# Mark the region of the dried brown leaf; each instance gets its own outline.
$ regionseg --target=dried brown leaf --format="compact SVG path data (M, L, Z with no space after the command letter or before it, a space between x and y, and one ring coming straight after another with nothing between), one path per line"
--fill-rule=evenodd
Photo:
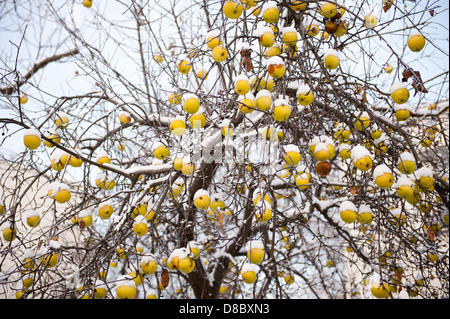
M427 228L427 232L428 238L430 241L434 241L435 237L435 234L433 229L431 226Z
M216 214L216 219L219 227L220 226L221 226L223 222L223 219L224 215L223 214L219 209Z
M428 93L428 90L424 87L423 82L419 82L415 80L414 79L412 85L415 90L414 96L419 92L424 93Z
M242 61L242 64L245 70L248 72L252 70L253 66L251 59L248 57L244 57Z
M403 79L402 77L402 82L406 82L410 77L414 75L414 71L409 69L405 69L402 73Z
M165 288L169 285L170 277L169 272L168 270L164 268L161 273L161 281L160 279L161 285L164 289Z

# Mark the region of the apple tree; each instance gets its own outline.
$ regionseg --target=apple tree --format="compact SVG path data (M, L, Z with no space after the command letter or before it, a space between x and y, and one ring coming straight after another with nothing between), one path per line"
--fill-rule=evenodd
M0 292L2 298L240 298L448 298L449 284L448 239L448 93L448 1L367 0L301 0L203 0L163 1L39 0L1 3L1 108L0 249Z

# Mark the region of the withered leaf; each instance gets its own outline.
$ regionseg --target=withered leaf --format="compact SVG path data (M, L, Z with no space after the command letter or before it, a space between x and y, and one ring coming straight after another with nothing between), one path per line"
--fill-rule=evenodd
M395 277L397 284L398 288L398 292L401 292L402 288L401 282L402 276L399 272L397 272L395 273Z
M242 64L246 71L248 72L252 70L253 66L251 59L248 57L244 57L242 61Z
M250 57L252 50L250 49L243 49L245 48L241 49L240 53L242 57Z
M82 219L81 221L80 219L79 224L80 229L84 229L85 227L85 223Z
M223 214L219 209L216 214L216 219L219 227L220 226L221 226L223 222L223 219L224 215Z
M434 10L429 10L430 15L433 16L434 16L435 12Z
M414 79L412 85L415 90L414 96L419 92L424 93L428 93L428 90L424 87L423 82L419 82L415 80Z
M435 234L433 229L431 226L427 228L427 232L428 238L430 241L434 241L435 237Z
M164 268L161 273L161 286L164 288L166 288L169 284L170 279L169 272L168 270Z
M402 77L402 82L406 82L410 77L414 75L413 70L409 69L405 69L402 73L403 79Z
M353 186L351 186L350 189L350 193L353 195L357 195L357 188Z
M383 7L383 11L386 12L392 7L392 2L390 1L385 1Z

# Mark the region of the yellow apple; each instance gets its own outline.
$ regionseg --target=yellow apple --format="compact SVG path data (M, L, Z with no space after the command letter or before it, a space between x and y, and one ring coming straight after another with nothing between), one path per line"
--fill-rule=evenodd
M69 119L67 114L62 112L58 112L56 115L55 122L56 127L60 129L65 129L70 123Z
M377 298L388 298L391 291L391 288L389 284L385 283L373 283L371 287L371 293Z
M348 201L343 201L340 206L339 208L340 214L340 218L346 223L350 224L354 222L358 217L358 212L357 214L358 209L356 207L352 202Z
M184 175L188 176L192 175L195 169L195 165L192 163L183 163L181 170Z
M309 186L310 182L310 178L307 173L302 173L295 177L295 183L299 190L306 190Z
M176 93L170 93L169 97L168 95L168 100L171 105L176 105L181 103L182 101L182 96L180 94ZM131 122L131 117L130 120Z
M293 284L295 282L295 278L294 274L287 274L283 276L283 278L286 284L289 285Z
M40 146L41 142L40 133L36 130L32 129L28 129L24 131L24 135L23 139L25 147L26 147L31 150L35 150L36 149Z
M373 214L371 209L370 206L365 205L361 205L358 210L358 215L357 220L362 224L369 224L372 222Z
M339 145L339 156L343 159L345 160L350 158L351 156L351 149L349 144L344 144L346 143Z
M212 57L214 61L218 63L222 62L226 60L228 56L228 52L225 46L221 45L217 45L212 51Z
M399 185L397 188L397 193L400 198L405 199L413 198L415 195L415 193L414 188L410 185Z
M206 39L208 48L212 50L213 49L218 45L221 45L222 43L222 42L219 36L220 35L220 31L218 30L210 30L206 35Z
M431 191L434 190L434 178L432 174L424 174L423 171L425 167L422 167L422 168L418 170L414 173L416 175L416 179L418 176L418 181L419 185L426 189Z
M194 260L189 257L183 257L185 258L180 258L178 266L178 269L184 273L188 274L194 270L196 264Z
M388 63L384 66L384 71L389 74L393 71L393 66Z
M146 256L144 256L141 261L140 265L140 269L142 270L144 274L149 275L151 275L155 273L157 269L157 263L155 258L151 256L150 257Z
M255 215L256 219L261 222L265 222L269 221L272 217L272 211L270 207L271 206L266 205L266 207L259 208L256 212Z
M121 124L123 124L131 122L132 119L129 113L124 111L123 111L119 113L119 119Z
M376 182L377 186L383 189L387 189L391 187L392 186L394 181L393 176L391 173L383 173L383 174L377 177L376 178Z
M228 125L226 125L222 127L222 135L225 137L230 137L234 135L234 130Z
M330 2L323 2L319 8L319 14L323 15L326 18L330 18L334 17L337 13L337 6L334 4Z
M272 46L268 47L263 54L269 58L273 56L278 56L282 54L282 52L281 48L279 44L275 42Z
M297 100L300 105L305 106L310 105L314 100L314 96L309 86L307 85L300 85L297 90L296 94L297 96Z
M259 91L263 89L267 89L266 86L266 81L264 78L256 76L252 76L250 80L251 84L251 89L257 91Z
M285 154L283 156L285 161L288 166L294 166L298 164L300 162L301 158L300 152L299 148L295 145L291 144L284 146L284 150Z
M22 104L26 104L28 102L28 98L27 95L23 94L24 95L21 95L19 99L21 105Z
M44 145L49 148L51 148L55 147L55 144L52 143L60 144L59 143L61 142L61 138L57 131L52 131L51 133L50 131L48 135L46 135L46 138L52 141L54 143L48 142L50 141L44 140Z
M282 78L285 73L286 69L283 61L281 57L277 56L273 56L267 60L267 70L270 76L276 79Z
M414 52L420 52L424 47L426 43L425 37L423 35L416 33L412 33L408 39L408 43L407 43L410 50Z
M189 123L190 127L195 128L195 129L204 127L206 124L206 118L204 114L203 112L202 114L202 110L198 110L200 111L196 113L191 115L188 120L188 125Z
M255 30L255 34L258 38L259 43L262 47L269 48L275 43L275 35L273 31L270 27L266 26L262 26L264 27L259 27Z
M366 171L370 169L371 168L373 163L371 158L369 156L365 156L357 160L356 161L354 165L360 170L362 171Z
M374 28L377 24L378 21L376 17L372 14L367 14L364 19L364 25L368 28Z
M225 208L225 204L220 195L216 194L213 194L211 197L212 200L210 202L210 208L212 211L216 211L218 208L223 209Z
M35 211L29 211L26 215L26 221L27 225L31 227L35 227L38 226L41 220L41 218L39 212Z
M256 107L256 102L254 97L252 93L248 93L244 96L240 96L239 100L238 98L239 108L242 113L249 113L253 112Z
M170 124L169 129L173 135L178 136L180 136L184 134L186 130L186 126L184 120L180 119L174 119Z
M248 250L247 255L248 258L251 263L256 264L260 264L264 258L265 254L265 252L263 248L257 247L255 247Z
M273 102L271 93L267 90L266 89L262 89L257 93L255 102L256 104L256 108L257 108L262 111L266 111L270 109L272 105Z
M414 157L405 155L403 158L401 156L398 164L398 168L402 174L412 174L416 169L417 168ZM407 153L408 155L410 154L408 153Z
M276 121L281 122L286 121L290 116L292 111L288 101L283 99L278 99L273 102L274 106L272 114L273 117Z
M184 58L179 60L176 65L177 66L177 70L182 74L188 74L192 67L190 60L186 57Z
M241 270L241 277L245 283L250 284L254 283L256 281L257 277L257 275L254 268L250 265L252 264L244 264Z
M263 19L266 23L274 23L278 21L280 12L276 5L277 4L273 1L267 1L263 6L261 10Z
M160 159L164 159L170 155L170 151L168 147L160 142L155 142L152 148L153 154L155 158Z
M242 74L238 76L237 76L234 82L234 86L235 92L239 94L239 95L243 95L247 94L250 90L251 87L250 84L249 80L247 76L243 74Z
M311 21L307 21L309 22L305 23L305 28L307 32L308 35L314 37L318 35L320 31L320 29L317 23L318 22Z
M154 61L158 63L162 63L164 59L163 60L163 55L159 53L155 53L153 56Z
M236 1L228 0L223 4L222 10L225 16L230 19L235 19L239 18L242 13L244 9L243 5Z
M58 203L64 203L69 201L71 197L71 193L69 189L63 187L56 191L54 198Z
M398 81L397 81L391 86L390 93L391 91L391 96L393 100L396 104L403 104L407 102L409 98L409 94L410 95L408 90L402 82Z
M290 1L290 3L289 4L292 9L292 10L297 11L302 11L306 9L307 7L307 3L299 0L293 0L295 1Z
M59 254L54 252L50 253L47 253L44 258L43 256L41 259L41 260L43 267L47 268L51 268L55 267L59 259Z
M97 299L104 299L106 297L107 291L105 287L103 286L99 286L101 287L95 287L94 290L94 298Z
M90 8L92 6L93 2L93 0L83 0L82 2L85 7Z
M103 165L104 164L109 164L110 162L110 160L109 155L104 152L100 152L97 156L96 158L96 162L99 164ZM103 169L102 167L101 169Z
M199 189L194 195L194 206L198 208L203 210L207 209L210 205L210 199L209 194L206 190L202 189Z
M207 79L208 75L207 77L208 72L206 70L202 69L200 69L197 73L197 77L200 79L204 80Z
M107 203L98 208L98 213L99 217L104 220L110 218L113 212L113 206L112 206L108 203Z
M337 68L339 66L340 62L340 60L338 56L337 57L337 52L334 50L332 51L336 52L336 54L331 53L329 52L330 50L327 51L328 54L325 55L324 61L324 65L328 70L332 70Z
M340 37L345 36L343 35L347 34L348 26L346 21L345 20L341 20L341 22L338 26L337 29L334 34L335 36Z
M13 228L7 227L3 229L3 237L5 241L9 241L9 242L14 240L15 238L16 240L16 234L17 232L15 228Z
M188 93L183 95L183 108L187 113L192 114L196 113L199 110L200 106L200 102L197 96L193 94Z
M293 27L284 27L282 30L282 39L285 45L291 47L295 46L298 40L298 35L297 30Z
M70 154L68 164L73 167L80 167L83 163L82 159L78 157L71 155Z
M358 131L362 131L366 129L370 124L370 118L368 113L367 112L363 112L355 123L355 125Z
M133 225L133 230L136 235L140 237L141 237L147 234L148 230L148 227L146 219L142 215L138 215L140 216L137 216Z
M181 169L183 165L183 159L180 157L176 157L173 162L173 166L175 170L180 171L181 171Z
M314 151L314 156L317 161L325 161L331 158L331 155L327 146L325 143L319 142L321 143L316 144Z

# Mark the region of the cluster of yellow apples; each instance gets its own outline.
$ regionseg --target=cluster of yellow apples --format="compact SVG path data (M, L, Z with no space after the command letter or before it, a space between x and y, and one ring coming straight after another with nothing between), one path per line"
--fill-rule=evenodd
M178 270L186 274L192 272L195 268L196 264L195 260L199 257L199 252L193 252L193 249L198 249L198 247L184 247L173 250L169 257L167 262L167 266L172 270Z
M347 224L351 224L357 221L362 224L367 225L372 222L373 214L372 210L369 205L362 204L358 209L353 202L348 200L341 201L339 208L339 212L341 220Z

